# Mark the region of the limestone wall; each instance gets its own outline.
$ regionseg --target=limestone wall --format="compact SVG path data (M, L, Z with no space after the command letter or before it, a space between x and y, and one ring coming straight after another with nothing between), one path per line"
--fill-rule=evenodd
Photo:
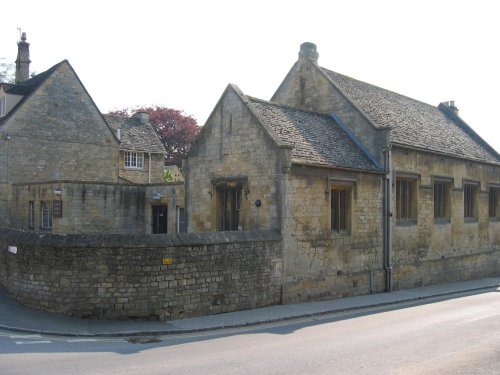
M488 194L491 184L500 184L500 167L474 162L465 162L461 160L394 147L393 152L394 175L411 176L415 179L417 188L416 195L417 207L416 220L408 223L403 223L393 220L393 245L394 255L393 260L395 272L394 286L397 290L436 283L481 277L498 274L500 267L498 255L500 248L500 220L488 217ZM450 220L434 220L434 205L433 182L440 179L450 181ZM467 182L478 183L478 217L472 220L464 218L464 194L463 185ZM393 194L395 198L396 191L394 186Z
M0 282L7 292L23 303L45 310L77 317L117 319L133 318L166 320L248 309L280 303L281 277L281 243L279 234L272 232L249 233L244 232L198 234L138 236L118 235L39 235L0 227Z
M290 185L287 203L290 207L288 235L284 233L284 274L283 301L290 302L337 298L383 291L385 287L383 266L382 195L381 175L342 171L336 171L321 169L294 167L290 177ZM350 191L349 202L349 222L347 231L336 232L331 229L331 187L340 184L348 187Z
M90 97L69 64L63 62L51 75L2 126L2 135L0 142L0 182L20 182L66 180L117 182L118 170L119 145Z
M119 176L124 179L130 182L139 184L154 183L160 183L164 182L163 174L164 172L164 156L161 154L151 154L151 165L148 153L144 153L144 165L142 169L131 169L125 168L124 152L120 151L119 168Z
M54 182L26 184L13 184L10 196L10 227L40 232L69 234L76 233L102 233L145 234L151 233L152 209L154 205L168 205L168 232L176 233L176 207L184 207L184 188L182 183L151 185L108 184L77 181L54 181ZM52 205L56 202L61 202L61 215L53 214L52 229L41 229L41 203L46 201ZM34 203L34 225L30 228L29 215L30 201Z
M192 148L190 155L183 168L186 180L186 206L188 218L188 232L219 230L216 208L216 184L218 180L225 179L229 181L243 181L242 197L239 215L241 229L246 230L260 229L273 230L281 228L280 213L281 208L280 188L281 171L286 155L274 142L260 123L254 117L235 90L228 88L205 125L198 140ZM254 204L258 199L261 203L260 208Z

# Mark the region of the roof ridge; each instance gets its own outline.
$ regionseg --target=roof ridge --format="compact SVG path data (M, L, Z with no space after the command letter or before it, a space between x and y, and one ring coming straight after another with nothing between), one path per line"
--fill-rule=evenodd
M0 126L2 126L7 120L11 118L14 114L32 95L64 62L69 64L68 60L64 60L54 65L45 71L36 75L28 80L14 85L6 91L7 94L12 90L16 88L31 88L16 105L12 108L8 114L0 119Z
M333 71L329 69L322 67L318 67L321 69L338 75L354 81L358 82L362 84L368 85L374 88L403 97L412 101L417 102L436 109L438 106L424 102L420 100L416 99L404 94L399 93L395 91L387 89L377 85L360 80L344 74Z
M443 112L449 119L455 123L460 127L467 133L477 142L484 147L500 162L500 154L487 142L471 127L459 116L452 111L452 110L442 103L441 102L437 108Z

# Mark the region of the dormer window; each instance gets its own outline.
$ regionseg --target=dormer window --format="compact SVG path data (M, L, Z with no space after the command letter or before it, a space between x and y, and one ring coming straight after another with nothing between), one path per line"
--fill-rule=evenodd
M6 96L4 96L0 98L0 117L5 116L6 114Z
M142 153L130 152L125 151L125 168L130 169L142 169L144 165L144 154Z

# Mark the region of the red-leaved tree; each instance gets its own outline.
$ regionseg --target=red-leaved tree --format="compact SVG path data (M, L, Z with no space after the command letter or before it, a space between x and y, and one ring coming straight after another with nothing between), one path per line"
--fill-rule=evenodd
M186 157L192 144L200 130L196 120L191 115L186 115L183 111L159 106L150 106L148 107L139 107L132 109L128 108L121 110L116 110L109 113L112 115L125 116L129 117L133 113L140 111L148 113L150 124L152 125L166 149L167 154L165 160L165 165L172 165L176 164L180 166L182 159Z

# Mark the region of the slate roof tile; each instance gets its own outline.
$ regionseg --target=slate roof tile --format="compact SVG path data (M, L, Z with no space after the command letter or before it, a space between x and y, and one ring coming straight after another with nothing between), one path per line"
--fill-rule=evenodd
M324 68L320 68L337 88L370 120L375 127L380 128L391 127L391 142L397 144L450 155L456 157L496 163L500 163L500 156L483 140L467 126L453 120L437 107L419 101L340 74Z
M115 132L119 127L121 130L121 138L120 149L129 151L146 152L166 154L166 151L158 136L150 124L141 124L138 118L128 118L119 116L105 115L105 118L109 125Z
M282 141L293 146L292 153L292 161L296 163L340 168L357 169L372 171L381 171L349 137L330 115L298 110L278 104L254 98L248 97L250 104L260 120L272 129Z

